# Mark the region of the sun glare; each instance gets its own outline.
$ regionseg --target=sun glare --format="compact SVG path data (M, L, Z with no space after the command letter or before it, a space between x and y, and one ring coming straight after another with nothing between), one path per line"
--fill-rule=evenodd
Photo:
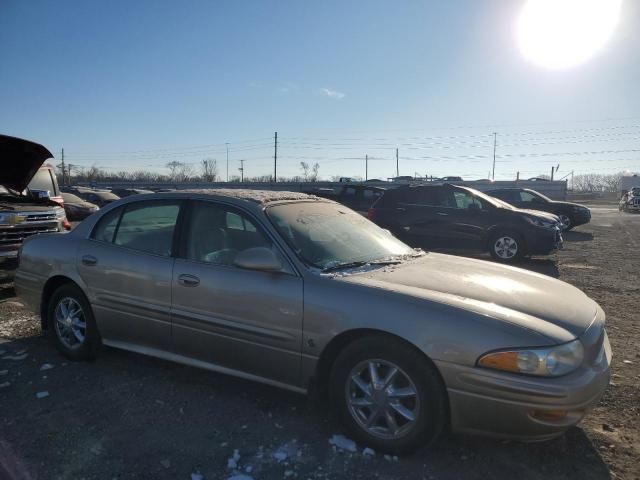
M619 20L621 0L528 0L523 7L518 21L517 30L520 49L528 60L543 67L551 69L566 69L580 64L586 61L600 50L611 36Z

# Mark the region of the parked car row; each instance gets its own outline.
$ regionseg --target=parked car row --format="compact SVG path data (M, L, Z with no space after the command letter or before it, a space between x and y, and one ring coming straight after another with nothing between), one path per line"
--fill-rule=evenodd
M526 255L545 255L563 247L563 232L590 221L591 214L588 208L578 204L553 200L533 190L520 188L497 189L481 192L462 185L442 184L408 185L396 188L385 188L360 184L341 186L338 191L331 189L314 189L313 194L337 201L363 214L411 246L428 249L472 250L490 253L495 259L506 262L515 261Z

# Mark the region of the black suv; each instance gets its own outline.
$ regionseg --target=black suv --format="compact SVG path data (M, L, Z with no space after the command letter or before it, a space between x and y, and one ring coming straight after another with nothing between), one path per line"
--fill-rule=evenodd
M505 188L485 191L486 194L504 201L518 208L538 210L552 213L560 218L563 228L569 230L576 226L589 223L591 216L590 209L582 205L570 202L556 201L550 199L544 195L534 190L521 188Z
M562 246L562 239L559 220L556 216L547 213L522 210L470 188L446 184L430 186L409 186L388 190L369 210L368 218L389 231L413 247L430 248L467 249L487 251L495 258L501 261L513 261L525 255L548 254Z

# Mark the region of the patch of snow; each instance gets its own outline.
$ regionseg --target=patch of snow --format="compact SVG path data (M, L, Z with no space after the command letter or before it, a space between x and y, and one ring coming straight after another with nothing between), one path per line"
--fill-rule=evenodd
M235 449L233 453L232 457L229 458L227 462L227 468L231 470L236 470L238 467L238 463L241 457L238 449Z
M288 455L287 454L286 452L279 450L275 452L274 452L272 456L279 462L285 461L286 460Z
M292 470L286 470L284 473L284 477L287 478L292 476L296 473Z
M191 480L204 480L204 476L202 474L198 473L192 473L191 476Z
M342 450L353 452L357 452L357 446L354 441L347 438L342 435L333 435L329 440L330 444Z
M234 475L228 478L227 480L253 480L253 477L247 475L241 474L237 475Z
M279 201L294 200L317 200L315 201L325 200L316 196L300 192L284 191L258 190L245 189L241 188L236 189L232 188L214 188L212 189L190 189L180 190L176 193L189 193L207 195L228 197L250 201L261 204L265 204Z
M250 465L246 467L245 470L246 473L251 473L253 469L253 466Z
M48 370L54 368L54 366L52 364L46 363L40 367L40 371L43 371Z
M22 353L24 354L14 355L8 355L1 358L4 360L11 360L18 361L23 360L28 357L28 353Z
M36 397L39 399L41 399L49 396L49 392L47 391L36 392Z
M366 447L368 448L364 448L362 453L364 457L371 456L375 456L375 452L373 449Z

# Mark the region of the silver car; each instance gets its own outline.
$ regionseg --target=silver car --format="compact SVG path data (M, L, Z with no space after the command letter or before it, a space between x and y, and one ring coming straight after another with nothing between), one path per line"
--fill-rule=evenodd
M106 345L250 379L302 393L313 391L327 398L353 435L366 445L386 451L407 451L436 439L445 429L536 441L553 437L575 424L598 402L609 381L610 349L601 308L577 288L543 275L488 262L414 250L350 209L332 201L298 193L233 190L207 190L132 196L109 205L66 235L42 235L25 241L15 282L18 295L42 316L42 325L60 351L71 359L91 359Z

